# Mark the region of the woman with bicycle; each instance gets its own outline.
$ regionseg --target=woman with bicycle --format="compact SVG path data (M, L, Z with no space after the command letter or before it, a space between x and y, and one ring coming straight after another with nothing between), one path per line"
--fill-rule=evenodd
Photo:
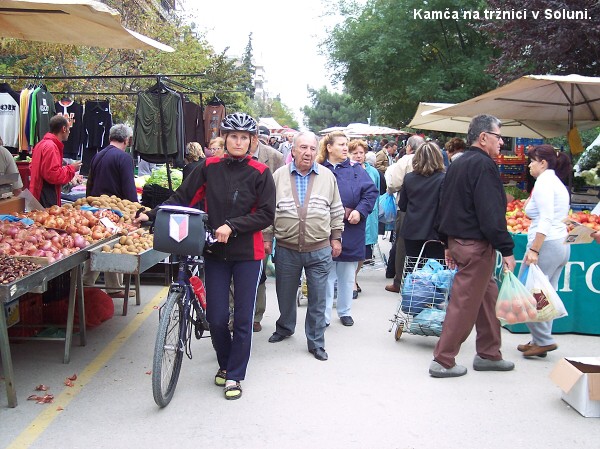
M246 113L235 113L224 117L220 129L225 141L225 154L223 158L209 157L203 161L164 204L169 204L193 207L204 198L208 219L208 227L214 230L215 243L204 246L205 281L207 300L207 314L213 346L216 352L219 368L214 380L216 385L223 386L225 399L239 399L242 394L240 381L244 380L250 355L256 293L261 271L261 264L265 254L261 231L273 223L275 209L275 187L272 175L267 166L252 158L249 153L252 136L257 133L257 122ZM234 286L234 313L233 336L229 329L229 294L231 278ZM156 209L146 215L141 213L139 221L154 219Z

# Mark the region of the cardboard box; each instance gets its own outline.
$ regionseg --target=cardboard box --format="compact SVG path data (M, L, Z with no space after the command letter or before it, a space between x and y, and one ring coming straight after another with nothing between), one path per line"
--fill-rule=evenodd
M0 200L0 214L9 214L17 212L25 212L25 199L18 197L11 197L11 198Z
M551 380L563 390L562 399L569 404L580 413L583 417L600 417L600 357L570 357L563 359L557 363L550 375Z

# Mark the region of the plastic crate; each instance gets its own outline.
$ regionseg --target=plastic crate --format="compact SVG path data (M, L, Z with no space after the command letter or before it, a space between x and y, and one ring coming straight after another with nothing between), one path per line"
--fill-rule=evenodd
M517 174L524 173L525 171L525 165L523 164L518 164L513 165L505 164L499 164L499 169L500 173L510 173Z
M16 164L23 184L23 188L26 189L29 187L30 177L30 164L29 162L21 161L17 161Z
M19 322L8 330L9 337L33 337L43 330L43 303L41 294L27 293L19 298Z
M154 208L161 204L169 198L173 193L172 191L166 188L153 184L146 184L143 188L141 202L141 204L147 207Z
M527 162L525 156L521 155L522 156L502 155L502 154L495 158L494 157L495 162L500 165L526 165Z
M588 211L592 211L595 206L595 204L580 203L572 203L571 205L571 209L575 212Z

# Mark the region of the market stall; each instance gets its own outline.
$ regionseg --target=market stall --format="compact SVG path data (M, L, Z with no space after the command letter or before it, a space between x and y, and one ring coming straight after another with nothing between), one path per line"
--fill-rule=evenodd
M65 273L70 273L70 282L65 337L32 337L38 339L58 339L66 341L63 362L68 363L70 359L70 350L74 324L75 300L79 312L80 344L86 345L84 294L82 274L83 264L93 253L100 264L96 267L104 271L120 272L137 275L169 255L152 250L152 239L147 230L140 231L132 222L137 212L141 210L141 204L109 197L86 197L77 204L71 204L26 212L15 212L11 215L5 215L0 222L0 255L7 263L11 262L16 267L8 274L0 272L0 302L4 310L7 304L15 305L24 294L34 291L44 290L50 281ZM14 408L17 404L9 342L7 319L3 309L0 314L0 347L9 406ZM139 281L137 281L137 303L140 304ZM127 309L127 300L124 304L124 315ZM104 254L114 250L115 254ZM128 293L129 281L125 287Z

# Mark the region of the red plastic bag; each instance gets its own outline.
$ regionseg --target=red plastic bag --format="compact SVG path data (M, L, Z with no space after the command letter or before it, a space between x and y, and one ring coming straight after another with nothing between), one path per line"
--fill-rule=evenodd
M503 325L537 321L536 300L530 292L511 271L505 271L503 276L502 283L496 305L496 316Z

